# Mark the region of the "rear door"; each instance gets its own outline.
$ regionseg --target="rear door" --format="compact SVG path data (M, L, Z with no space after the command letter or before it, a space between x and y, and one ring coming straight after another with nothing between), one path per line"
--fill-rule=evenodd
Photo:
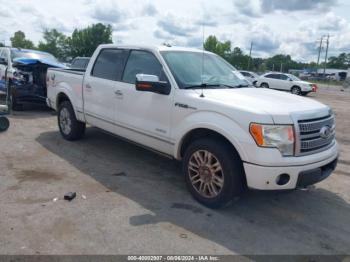
M278 74L272 74L274 73L266 75L263 77L265 78L264 81L262 80L261 82L267 82L269 84L269 88L275 89L279 89L279 85L278 80L279 77Z
M280 74L280 89L283 90L290 91L292 86L292 82L293 83L288 76L284 74Z
M128 50L104 48L106 49L101 49L92 67L88 69L84 79L83 87L84 91L84 112L88 123L114 133L115 132L116 110L116 103L118 102L116 98L116 85L117 81L120 81L125 62L128 54Z

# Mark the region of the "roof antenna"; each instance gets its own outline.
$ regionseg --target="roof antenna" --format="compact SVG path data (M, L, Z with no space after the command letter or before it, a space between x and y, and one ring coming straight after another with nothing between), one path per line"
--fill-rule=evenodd
M201 78L201 84L202 90L201 88L201 93L200 97L202 98L206 97L204 95L204 90L203 88L205 84L204 83L204 78L203 80L204 72L204 54L205 56L204 49L205 36L204 27L204 23L203 21L202 28L202 34L203 32L202 41L202 61Z

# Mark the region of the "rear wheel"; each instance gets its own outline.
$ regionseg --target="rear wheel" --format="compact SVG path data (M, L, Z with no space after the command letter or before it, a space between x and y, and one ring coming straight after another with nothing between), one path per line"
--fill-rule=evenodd
M71 104L69 101L65 101L60 104L58 112L58 123L61 135L67 140L71 141L78 140L84 135L85 131L85 123L81 122L76 119L75 113Z
M302 92L300 87L296 86L294 86L293 88L292 86L291 93L297 95L302 95Z
M218 208L227 205L232 201L234 197L239 195L244 189L243 177L244 175L242 162L237 153L224 142L219 140L207 139L198 139L191 144L187 149L183 161L183 170L188 188L195 199L204 205L211 208Z
M266 83L262 83L260 86L263 88L269 88L269 85Z

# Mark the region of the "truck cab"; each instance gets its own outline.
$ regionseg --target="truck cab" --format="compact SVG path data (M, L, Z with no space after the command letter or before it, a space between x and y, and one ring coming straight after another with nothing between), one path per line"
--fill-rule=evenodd
M72 141L83 138L86 123L92 125L157 152L182 162L184 176L191 194L204 205L215 208L225 205L247 188L263 190L287 190L310 185L320 181L329 176L335 168L338 156L338 147L335 138L335 124L334 115L329 107L310 99L268 89L255 88L231 65L215 54L195 49L165 46L136 46L100 45L92 56L85 72L79 72L72 70L48 69L48 95L47 104L58 112L58 121L60 132L65 139Z

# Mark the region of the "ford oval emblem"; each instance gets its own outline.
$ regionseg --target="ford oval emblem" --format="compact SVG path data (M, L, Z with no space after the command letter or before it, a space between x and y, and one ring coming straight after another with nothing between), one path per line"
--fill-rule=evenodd
M329 126L325 126L321 128L320 133L321 138L326 139L328 139L331 135L331 128Z

